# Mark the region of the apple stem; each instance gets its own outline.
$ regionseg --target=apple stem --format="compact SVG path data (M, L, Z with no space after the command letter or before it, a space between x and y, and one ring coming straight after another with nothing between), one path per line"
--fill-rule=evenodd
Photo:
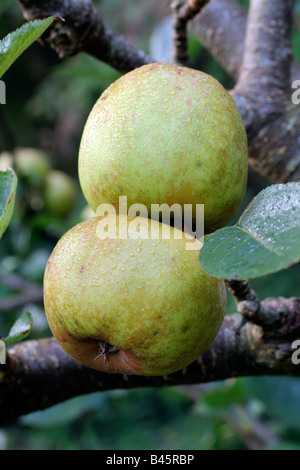
M99 352L94 359L95 362L98 358L103 356L104 357L104 361L105 363L109 363L109 355L118 352L119 350L118 348L104 341L99 341Z

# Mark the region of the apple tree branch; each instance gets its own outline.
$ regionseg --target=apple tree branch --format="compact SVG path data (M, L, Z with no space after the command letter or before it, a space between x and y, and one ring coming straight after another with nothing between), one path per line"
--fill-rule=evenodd
M53 338L18 343L9 349L8 360L6 366L0 366L0 423L7 423L24 414L49 407L72 397L97 391L143 387L154 387L173 386L185 384L196 384L236 377L251 375L283 375L300 376L300 366L293 364L292 357L293 352L292 343L300 335L300 299L271 298L261 302L260 310L248 318L246 323L240 329L241 317L239 313L226 316L221 329L212 344L197 360L181 371L166 376L150 377L131 375L107 374L83 366L67 355Z
M56 50L59 57L64 58L83 52L90 54L123 73L152 61L143 51L137 49L126 41L122 36L112 31L109 27L103 20L101 15L91 0L63 1L65 0L18 0L23 10L26 19L44 18L50 16L56 17L57 19L52 26L43 36L42 40Z

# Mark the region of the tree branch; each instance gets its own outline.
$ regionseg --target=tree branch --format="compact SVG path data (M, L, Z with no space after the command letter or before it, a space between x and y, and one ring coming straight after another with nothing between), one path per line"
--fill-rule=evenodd
M58 18L44 34L42 38L44 42L48 43L51 47L55 49L60 58L71 56L81 52L85 52L108 64L123 73L127 72L152 61L144 52L137 49L126 41L123 37L112 31L104 22L99 12L90 0L65 1L61 0L18 0L22 8L27 19L42 18L50 16L54 16Z
M294 0L263 0L251 0L247 24L243 57L236 91L255 99L255 104L260 107L260 113L268 115L282 112L288 95L289 99L291 94L290 83L290 72L292 59L291 38L293 19Z
M289 0L285 2L266 0L252 0L249 12L243 58L238 81L232 94L243 118L247 130L249 141L249 161L253 169L274 183L300 180L300 139L299 108L291 102L290 72L292 63L291 44L292 16L294 4L294 0Z
M206 49L208 49L215 58L228 72L233 78L237 79L243 54L244 44L244 39L247 21L247 11L235 0L211 0L191 22L190 26L193 33L201 42Z
M36 341L24 341L10 348L7 365L0 368L0 419L2 423L10 421L21 415L37 410L46 408L75 396L92 392L116 389L127 389L137 387L158 387L202 383L249 375L291 375L300 376L300 368L293 364L291 360L292 353L291 342L300 334L300 299L293 299L294 308L290 310L292 300L287 299L269 299L261 303L264 310L264 318L268 318L267 336L262 327L250 321L237 333L241 320L240 314L236 314L225 317L222 327L216 338L206 352L193 363L179 372L162 377L147 377L131 375L126 376L102 373L84 366L70 358L61 348L53 338ZM275 335L269 333L276 330L281 332ZM297 308L296 322L294 315ZM286 326L281 328L281 324Z
M270 180L275 183L285 183L289 181L300 181L300 106L288 102L283 113L276 118L273 122L264 124L257 133L251 140L249 144L249 161L253 169Z
M239 4L237 0L211 0L191 22L190 26L193 33L201 42L206 49L208 49L215 58L234 79L238 79L244 51L244 46L247 24L247 11ZM300 73L300 67L298 63L293 60L291 70L291 81L299 79Z

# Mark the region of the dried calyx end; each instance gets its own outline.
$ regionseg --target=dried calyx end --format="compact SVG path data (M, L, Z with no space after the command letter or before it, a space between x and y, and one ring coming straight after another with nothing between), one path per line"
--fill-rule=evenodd
M109 355L113 354L119 351L120 350L116 347L104 341L99 341L99 349L98 353L94 359L94 361L103 356L104 356L104 359L105 363L109 363Z

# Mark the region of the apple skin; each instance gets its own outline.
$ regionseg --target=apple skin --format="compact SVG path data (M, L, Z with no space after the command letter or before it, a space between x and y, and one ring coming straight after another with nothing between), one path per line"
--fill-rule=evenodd
M96 213L99 204L111 203L118 209L119 196L127 196L129 206L135 203L145 204L150 217L151 204L194 204L205 204L205 234L227 225L236 214L244 197L248 172L248 153L247 138L243 121L232 97L216 79L202 72L184 67L162 63L153 63L138 68L124 75L108 87L95 104L88 118L83 133L79 153L79 178L82 190L88 203Z
M73 209L76 200L77 192L77 188L74 180L67 174L59 170L50 170L47 175L45 183L44 192L44 197L45 207L50 214L60 217L65 216Z
M24 181L28 184L30 188L40 190L44 186L46 178L50 170L51 166L47 156L44 152L38 149L32 148L18 148L14 150L15 165L15 169L18 175L22 177Z
M49 258L44 277L44 302L46 314L51 331L64 350L77 361L89 367L105 372L155 376L169 374L183 368L192 362L207 349L220 329L226 309L226 290L224 282L209 275L201 268L198 258L201 245L196 239L196 250L186 250L186 238L175 239L183 233L171 227L171 239L163 239L123 239L119 236L114 239L102 239L97 236L97 225L103 218L96 217L80 223L67 232L59 241ZM125 223L126 228L137 218L124 215L116 215L117 229ZM107 355L101 353L101 341L116 347L117 351ZM151 219L140 218L146 223L149 235ZM153 225L161 229L164 224L152 220ZM107 220L115 216L109 215Z

